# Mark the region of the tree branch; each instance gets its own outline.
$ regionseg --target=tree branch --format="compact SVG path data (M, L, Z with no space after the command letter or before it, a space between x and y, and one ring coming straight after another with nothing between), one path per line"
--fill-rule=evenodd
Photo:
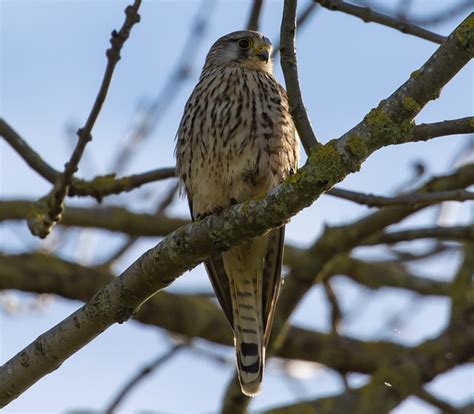
M345 275L356 282L365 286L371 289L378 289L384 287L390 287L406 289L422 295L429 295L450 296L450 284L446 282L434 280L414 275L408 272L406 268L402 264L395 262L368 262L345 255L339 255L324 268L324 275L319 278L326 279L328 275Z
M296 16L297 0L285 0L281 26L280 39L280 53L281 65L285 80L291 114L306 153L310 154L312 147L318 145L318 141L315 135L305 108L299 84L297 64L295 49L296 23Z
M117 408L127 396L142 380L164 364L169 360L174 357L177 353L187 345L186 343L181 343L175 345L165 353L156 358L156 359L146 366L144 367L126 383L105 411L106 414L110 414L114 413Z
M313 2L309 2L306 6L302 11L302 12L297 15L296 22L296 27L298 32L301 32L302 27L309 19L313 14L314 11L317 10L317 4ZM280 49L280 37L274 43L274 47L272 51L271 57L272 61L279 53Z
M398 30L403 33L411 35L439 44L443 43L447 40L446 37L442 36L402 20L398 20L389 16L376 12L367 7L361 7L350 4L340 0L314 0L321 6L333 11L340 11L359 18L366 22L373 22Z
M444 240L470 241L474 241L474 225L466 225L468 226L440 227L441 226L400 231L376 234L363 241L362 245L372 245L384 243L386 244L390 244L427 238L432 238Z
M423 388L420 389L414 394L419 398L431 405L441 410L442 414L462 414L462 411L453 406L445 401L441 400L430 393Z
M284 328L287 320L303 297L314 285L325 277L325 266L339 254L347 253L370 235L382 230L386 227L399 221L424 207L401 206L403 207L388 207L350 224L326 229L321 237L308 249L304 253L297 256L294 264L285 280L279 300L272 331L272 339L270 343L270 349L267 349L267 357L284 348L284 341L289 334ZM419 189L420 192L450 190L456 188L463 188L474 183L474 165L468 165L448 176L434 178ZM224 413L236 414L245 412L249 399L241 394L238 380L235 375L227 390L224 400Z
M139 187L144 184L173 177L175 176L175 169L172 167L153 170L145 173L132 175L119 178L115 178L115 174L104 175L95 177L93 180L89 181L73 177L68 190L68 196L93 196L99 201L104 197L111 194L118 194L125 191L129 191ZM26 162L31 168L48 181L53 184L59 179L61 173L53 168L43 160L39 154L33 150L9 124L4 119L0 118L0 136L3 136L6 141Z
M133 25L139 22L140 18L138 11L142 0L135 0L133 6L128 6L125 10L126 18L119 32L113 31L112 36L110 40L111 46L106 52L107 60L107 64L100 88L90 113L84 126L77 131L78 141L74 150L69 160L65 165L64 171L58 178L53 188L50 193L40 199L32 206L32 210L28 219L28 226L33 234L41 238L45 238L50 232L53 226L60 220L64 209L63 204L73 177L76 172L86 146L92 139L91 132L105 100L112 78L115 67L121 57L120 52L123 45L128 38Z
M24 160L27 164L41 176L51 183L56 181L60 174L57 170L54 169L42 159L40 155L32 149L8 123L2 118L0 118L0 134L6 141Z
M325 266L339 254L348 252L370 236L422 209L423 206L397 206L385 208L356 221L350 224L330 228L328 227L316 242L302 254L300 254L294 259L295 263L285 281L280 297L274 323L273 338L282 330L284 324L306 292L314 285L315 281L320 281L324 276ZM442 191L465 187L474 183L474 164L463 166L453 174L443 177L434 178L418 189L419 192ZM278 342L274 345L278 347Z
M60 224L66 227L97 228L117 232L122 232L132 236L149 236L160 237L165 236L174 231L181 226L188 224L190 220L175 218L163 215L157 216L153 214L133 213L124 208L107 206L108 207L92 207L88 208L72 207L68 206L66 211ZM24 200L13 200L9 201L0 201L0 222L6 220L21 220L26 218L31 202Z
M457 293L453 295L453 306L457 302L462 315L456 318L456 323L451 323L448 329L436 338L424 342L399 359L383 358L379 361L379 368L373 375L369 384L359 389L354 393L349 395L346 393L335 397L331 404L326 402L334 413L344 412L371 413L387 413L409 395L418 394L424 383L429 382L438 375L458 365L468 361L474 356L474 331L470 328L472 321L473 302L468 293L471 279L474 269L474 243L466 244L463 262L458 270L454 283L461 281L458 289L454 288ZM317 400L310 403L308 413L316 412L323 400ZM289 412L276 410L272 414ZM294 410L299 404L289 407ZM460 312L452 312L458 316ZM300 404L299 409L303 408Z
M466 323L463 328L449 334L444 333L434 339L426 341L410 350L410 352L401 356L380 357L378 370L374 374L370 382L365 386L336 395L309 401L301 402L284 407L264 411L265 414L295 414L303 412L309 414L333 414L346 413L369 414L387 414L402 401L409 396L417 393L424 383L431 381L436 376L449 370L457 365L467 362L474 355L474 334L471 328L469 333Z
M383 146L407 142L406 128L411 130L411 121L426 103L437 95L439 89L453 77L471 58L470 48L474 41L474 32L470 29L474 14L456 28L455 32L433 55L413 79L409 80L388 99L380 103L378 108L371 111L361 123L339 139L314 147L305 166L262 199L248 201L189 225L180 228L143 255L116 279L98 292L88 303L37 339L0 368L0 406L5 406L46 374L58 368L61 363L115 322L122 323L131 317L141 305L155 293L171 283L185 271L195 266L213 253L244 242L284 223L299 211L309 205L325 191L357 169L367 156Z
M147 139L152 136L152 133L160 121L172 106L172 102L178 97L181 90L185 84L185 81L190 78L193 72L193 62L200 48L200 45L205 37L206 32L212 12L216 4L216 0L201 0L200 4L191 24L178 59L174 68L158 93L145 108L140 108L138 115L139 119L136 126L131 129L131 133L127 135L126 143L118 152L112 165L112 171L117 172L122 170L129 162L136 148Z
M427 124L420 124L415 127L413 133L413 141L425 141L435 137L447 136L450 135L474 133L474 117L467 117L463 118Z
M259 27L259 21L263 3L263 0L253 0L252 6L246 26L247 30L249 30L258 31Z
M371 207L381 207L407 205L411 205L416 206L421 204L426 205L438 203L446 201L461 201L474 200L474 192L470 192L462 189L431 193L413 193L392 197L388 197L370 194L366 194L338 188L334 188L326 192L326 194Z
M474 292L472 284L472 279L474 272L474 242L466 242L464 245L464 256L462 264L460 265L457 273L454 278L452 285L451 294L452 303L449 330L462 329L467 324L471 329L471 333L473 333L472 325L474 314Z
M0 255L0 290L15 289L27 292L55 294L65 298L86 302L99 290L114 280L115 276L101 268L89 268L48 255L37 253L5 256ZM321 363L340 371L370 373L376 369L378 359L383 355L401 355L408 348L386 342L364 342L345 337L340 337L291 326L289 334L277 355L283 358L302 360ZM186 337L190 339L198 337L218 344L232 346L233 342L231 332L220 309L212 302L206 298L189 295L180 295L161 291L145 303L133 317L137 322L159 327ZM185 317L193 314L193 318Z

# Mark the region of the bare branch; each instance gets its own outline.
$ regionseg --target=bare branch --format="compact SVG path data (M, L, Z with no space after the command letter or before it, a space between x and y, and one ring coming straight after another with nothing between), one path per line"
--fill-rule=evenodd
M68 196L93 196L99 201L104 197L111 194L118 194L126 191L130 191L145 184L173 177L175 176L175 169L172 167L153 170L145 173L116 178L114 174L99 176L90 181L80 179L73 177L68 190ZM41 176L53 184L59 179L61 173L53 168L43 160L39 154L33 150L9 124L4 119L0 118L0 136L3 136L7 143L25 160L27 164Z
M474 133L474 117L467 117L453 120L448 120L440 122L428 124L420 124L415 127L413 133L413 141L425 141L435 137L462 134Z
M323 287L328 301L330 305L331 311L331 323L332 333L338 335L339 333L339 329L343 316L342 310L340 306L336 295L330 283L329 278L325 278L323 281Z
M115 411L122 402L141 381L168 361L172 358L181 350L189 344L186 343L181 343L175 345L164 354L159 356L153 361L151 363L144 367L125 384L121 389L113 400L111 404L106 408L105 413L110 414L114 413Z
M37 339L0 368L0 405L5 406L46 374L58 368L61 363L114 323L126 321L152 295L171 283L185 271L195 266L214 252L242 243L284 223L299 211L309 205L325 191L357 169L367 156L383 146L407 142L409 138L405 131L412 128L412 119L422 108L471 58L470 46L474 41L474 32L468 28L474 19L474 14L461 24L449 38L434 54L415 76L398 89L391 97L381 102L378 108L371 111L362 122L339 139L314 147L305 166L262 199L250 200L187 226L180 228L138 259L119 277L98 292L88 303ZM303 283L303 289L298 289L302 295L308 290ZM285 309L291 313L293 306ZM282 319L280 315L279 326L280 331Z
M434 339L426 341L410 350L410 352L399 356L391 355L380 360L378 369L373 375L368 385L333 396L302 402L279 408L264 411L265 414L290 414L294 413L323 414L338 413L387 414L402 401L409 396L417 393L424 383L428 382L440 374L446 372L455 366L468 361L474 355L474 335L471 329L470 333L463 331L469 328L465 323L464 328L450 334L444 333Z
M247 30L249 30L258 31L259 27L259 21L263 3L263 0L253 0L252 6L246 26Z
M455 18L455 17L471 10L472 10L472 0L464 0L464 1L454 5L446 9L431 15L426 14L420 17L410 16L408 20L412 23L419 25L435 25L446 21Z
M139 236L134 236L127 239L110 257L103 262L100 266L104 266L108 267L110 266L121 257L139 240ZM168 192L163 199L159 204L154 214L155 218L155 221L158 221L160 217L164 216L167 209L173 201L175 196L178 191L179 187L178 185L174 185Z
M376 234L363 241L362 245L372 245L384 243L390 244L415 240L426 238L433 238L443 240L470 241L474 241L474 225L468 225L466 226L442 227L438 226L434 227L414 229L392 232Z
M302 11L301 13L298 13L296 21L296 28L299 34L302 28L309 20L309 19L314 13L317 9L317 3L310 1ZM279 54L280 50L280 37L274 43L274 45L271 56L272 61Z
M285 0L280 33L281 45L280 43L281 64L285 80L289 103L291 113L306 153L309 154L313 146L318 145L318 141L311 125L303 102L298 77L297 63L295 49L296 23L296 14L297 0Z
M320 275L319 277L325 279L329 275L344 275L357 282L371 289L377 289L383 287L392 287L406 289L422 295L431 295L450 296L450 283L417 276L408 272L405 266L396 262L368 262L345 255L339 255L324 268L324 276Z
M127 144L118 152L111 169L115 172L121 171L127 164L130 160L135 148L140 144L150 137L152 133L166 113L184 85L186 80L190 78L193 72L193 61L199 49L199 45L203 41L212 11L215 5L215 0L202 0L188 32L175 67L161 89L141 114L137 125L127 137Z
M44 161L38 153L34 151L6 121L2 118L0 118L0 134L6 141L26 162L29 166L45 179L52 183L56 181L60 174L59 172L54 169Z
M462 411L458 409L450 404L436 397L425 389L421 387L415 394L416 396L429 404L435 407L440 409L443 414L462 414Z
M111 46L106 52L107 60L107 65L98 94L84 127L80 128L77 133L78 137L78 142L69 160L65 165L64 172L58 178L53 188L50 193L40 199L32 206L32 210L28 219L28 226L33 234L41 238L45 238L50 232L53 227L61 218L64 208L63 204L72 180L73 175L77 172L79 163L88 142L92 140L91 132L105 100L112 78L115 67L121 57L120 52L123 45L128 38L133 25L139 22L140 18L138 11L142 0L135 0L133 6L128 6L125 10L126 18L119 32L113 31L112 36L110 40Z
M294 264L285 280L280 297L273 328L270 349L267 349L267 357L275 352L284 352L284 340L289 334L284 329L286 322L304 295L313 287L314 283L322 280L326 277L325 266L339 254L348 252L369 236L423 208L423 207L402 206L400 207L388 207L355 222L350 224L326 229L322 236L308 249L304 253L296 255ZM445 190L455 188L464 187L474 183L474 165L469 165L460 169L455 173L445 177L434 178L419 189L420 192ZM238 382L236 376L228 387L224 401L225 412L235 414L244 412L250 399L238 396Z
M65 298L86 302L99 290L113 280L115 276L102 268L90 268L66 261L56 257L38 253L7 256L0 255L0 290L15 289L27 292L55 294ZM334 337L334 335L311 331L293 326L289 326L290 333L277 355L281 357L322 363L339 371L369 373L377 369L377 362L383 355L400 355L406 351L406 347L386 342L364 342L345 337ZM162 291L145 303L133 317L137 322L159 327L184 336L190 339L198 337L219 344L231 346L233 342L231 332L220 309L211 301L202 297L174 294ZM187 318L182 315L193 315L193 318Z
M189 220L164 216L157 217L155 214L133 213L124 208L107 206L107 207L88 208L68 207L61 222L61 226L85 227L105 229L110 231L121 232L134 236L164 236L174 231L181 226L189 223ZM26 218L31 202L22 200L13 200L9 201L0 201L0 222L6 220L21 220Z
M361 7L350 4L340 0L314 0L322 6L330 10L343 12L361 19L366 23L371 22L377 23L398 30L403 33L412 35L438 44L444 43L447 39L443 36L437 34L402 20L399 20L394 18L374 11L367 7Z
M327 228L318 240L308 249L304 253L297 256L295 263L285 281L279 301L279 305L274 324L273 337L282 329L284 324L306 292L313 286L315 281L320 281L324 276L323 268L339 254L348 252L370 236L422 209L423 207L402 206L398 207L394 206L385 208L347 225ZM448 176L434 178L419 189L420 192L435 191L443 191L466 186L474 183L474 165L468 165Z
M451 315L449 329L453 330L461 328L466 324L472 326L474 311L474 291L472 287L472 278L474 274L474 242L468 242L464 244L464 258L454 278L451 292L452 304Z
M446 201L460 201L474 200L474 193L460 189L456 190L430 193L414 193L406 194L394 197L388 197L369 194L365 194L339 188L334 188L326 192L326 194L347 200L370 207L381 207L405 205L410 205L414 206L421 205L426 205L438 203Z

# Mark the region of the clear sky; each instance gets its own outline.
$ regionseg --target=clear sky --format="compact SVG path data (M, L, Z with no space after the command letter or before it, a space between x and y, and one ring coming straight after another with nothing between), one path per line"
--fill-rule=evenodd
M76 142L70 132L84 123L97 92L106 63L105 54L111 30L121 27L126 0L1 0L0 113L51 165L60 170ZM360 20L340 13L318 10L298 36L299 68L305 103L318 137L324 142L343 134L402 83L435 51L438 45L374 24L365 24ZM175 68L201 2L144 0L140 13L142 18L126 43L106 101L78 174L87 178L107 173L144 106L160 92ZM5 413L62 412L82 408L103 409L122 384L143 365L170 346L164 331L132 322L110 328L5 409ZM389 288L373 294L342 279L335 285L345 310L354 309L342 332L362 339L379 337L412 345L438 333L447 320L448 300L440 298L417 298ZM220 365L187 350L151 376L123 403L123 413L153 410L172 413L211 413L218 409L226 384L233 374L233 350L217 346L213 350L227 357L230 364ZM204 38L187 48L192 77L176 87L177 97L160 108L161 120L147 141L143 143L122 173L135 173L173 165L174 138L185 101L194 86L209 46L220 36L244 26L249 8L249 1L208 0L206 10L211 14ZM422 159L431 175L447 172L467 139L454 136L429 142L386 148L371 156L359 173L348 177L340 186L360 191L389 194L412 176L412 162ZM79 307L81 303L54 299L39 312L26 312L12 316L0 311L0 358L3 363L39 335ZM262 395L254 399L252 407L257 409L340 391L340 378L329 370L311 367L309 379L290 385L275 361L269 363ZM349 223L369 210L329 197L323 197L292 220L287 229L288 240L303 245L313 241L325 224ZM3 198L36 198L48 192L51 186L29 168L4 142L0 141L0 190ZM416 122L431 122L473 115L473 64L469 64L443 90L440 98L426 107ZM60 255L92 264L107 256L124 239L122 235L95 231L70 232L61 240ZM467 365L437 379L429 386L453 403L467 402L473 381L473 369ZM318 287L309 293L293 317L294 323L328 332L328 316L324 295ZM28 233L24 222L0 226L0 252L21 252L34 246L51 247L51 241L39 242ZM124 203L134 211L150 211L172 182L163 182L105 200L110 204ZM283 2L266 0L260 28L270 39L277 39ZM201 266L178 280L170 289L175 292L211 289ZM424 276L447 279L459 261L457 257L447 256L424 269ZM150 238L138 243L116 266L117 273L126 268L138 255L158 241ZM412 398L393 412L397 414L430 414L436 411ZM413 11L434 12L456 1L416 0ZM410 218L408 225L432 224L433 211ZM403 328L396 334L387 321L402 311ZM446 36L462 18L431 28ZM173 207L170 213L188 217L186 202L182 200ZM461 206L455 220L464 221L471 219L467 207ZM31 295L16 294L8 298L32 301ZM415 305L414 317L407 317L402 310ZM91 205L92 200L69 200L77 205ZM354 385L365 381L362 375L352 376ZM399 1L379 1L388 9ZM283 82L279 62L275 62L277 76ZM365 252L373 258L380 254L376 249ZM204 341L196 341L199 348L210 349ZM300 0L300 9L308 3Z

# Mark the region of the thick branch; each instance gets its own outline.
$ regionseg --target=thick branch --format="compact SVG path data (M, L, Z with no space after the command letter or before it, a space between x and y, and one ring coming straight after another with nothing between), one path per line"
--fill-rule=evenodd
M0 405L4 406L46 374L58 368L61 363L115 322L125 322L152 295L171 283L185 271L198 264L215 251L223 250L262 234L272 228L280 226L299 211L309 205L325 191L357 169L367 156L383 146L407 142L407 136L404 131L425 103L436 96L438 90L454 76L470 59L469 47L474 41L474 32L470 29L474 14L459 26L456 31L435 53L414 78L410 80L368 115L361 123L339 139L314 147L305 166L262 199L251 200L232 207L220 214L210 216L198 222L180 228L138 259L123 274L101 290L84 306L37 339L0 368Z
M374 22L398 30L403 33L412 35L441 45L446 39L445 37L432 32L405 21L399 20L383 14L375 12L367 7L361 7L350 4L340 0L314 0L322 6L330 10L340 11L359 18L366 22Z
M38 200L32 208L28 221L28 226L33 234L38 236L44 238L49 234L53 226L60 220L64 209L63 204L73 177L76 172L86 146L92 139L91 133L94 125L99 115L106 97L116 65L121 58L120 53L124 43L128 39L132 27L141 20L138 11L142 0L135 0L133 6L128 6L125 11L126 18L119 32L113 31L112 36L110 40L111 46L106 52L107 60L107 64L100 88L97 96L84 126L77 131L78 140L73 152L69 160L65 165L64 171L58 178L53 188L50 193Z
M283 325L306 292L314 285L315 280L321 280L324 276L323 268L339 254L348 252L370 236L420 210L424 206L395 206L382 209L350 224L326 229L320 238L308 249L304 253L296 255L293 259L295 263L286 279L280 296L278 308L274 324L274 334L282 329ZM420 188L418 192L422 193L442 191L465 187L474 183L474 163L461 168L455 173L448 176L434 178Z
M285 323L303 297L314 285L315 281L321 281L326 275L325 266L339 254L347 253L369 236L401 220L424 207L403 206L401 207L388 207L350 224L326 229L322 236L307 250L293 258L294 264L285 280L279 300L272 333L272 339L267 355L282 349L284 340L288 334L284 329ZM420 188L418 192L441 191L465 187L474 183L474 165L468 165L449 176L435 178ZM233 379L227 391L224 402L225 413L244 413L249 399L241 395L237 378Z
M399 357L388 356L379 360L379 366L368 385L354 390L350 390L340 394L311 401L301 402L284 407L268 410L264 414L295 414L303 412L310 414L333 414L346 413L369 414L387 414L402 401L409 396L417 393L424 383L429 382L438 375L447 371L460 364L467 362L474 355L474 333L472 329L468 332L468 325L464 325L464 328L450 334L444 333L435 339L426 341L411 350L409 354L405 354Z
M356 390L349 391L339 395L301 403L265 412L271 414L297 413L304 411L310 413L338 413L343 412L363 414L371 414L375 412L382 414L388 413L404 399L410 395L417 394L424 384L430 381L438 375L458 365L468 361L474 356L474 330L470 329L472 322L472 298L469 300L469 286L474 267L473 244L467 244L464 253L464 260L456 276L454 285L459 282L459 290L452 289L458 293L453 295L453 304L457 303L458 311L452 311L457 315L455 324L451 324L448 330L436 338L424 342L399 358L380 358L377 371L373 375L369 384Z
M0 290L15 289L27 292L55 294L65 298L86 302L99 290L114 280L114 276L106 270L89 268L48 255L38 253L7 256L0 256ZM292 326L283 346L277 356L321 363L343 372L355 372L370 373L376 369L378 359L383 355L401 355L407 348L386 342L364 342L345 337L335 337L331 335L307 330ZM187 295L178 295L165 292L159 292L143 305L134 317L135 321L155 326L183 335L191 339L197 337L219 344L231 346L233 342L230 329L218 307L206 298ZM193 318L186 317L193 314Z

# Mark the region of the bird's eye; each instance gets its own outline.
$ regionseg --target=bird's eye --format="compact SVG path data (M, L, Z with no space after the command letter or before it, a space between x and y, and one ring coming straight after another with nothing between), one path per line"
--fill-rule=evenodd
M250 45L250 43L249 39L245 38L238 40L238 46L239 48L244 50L249 49Z

